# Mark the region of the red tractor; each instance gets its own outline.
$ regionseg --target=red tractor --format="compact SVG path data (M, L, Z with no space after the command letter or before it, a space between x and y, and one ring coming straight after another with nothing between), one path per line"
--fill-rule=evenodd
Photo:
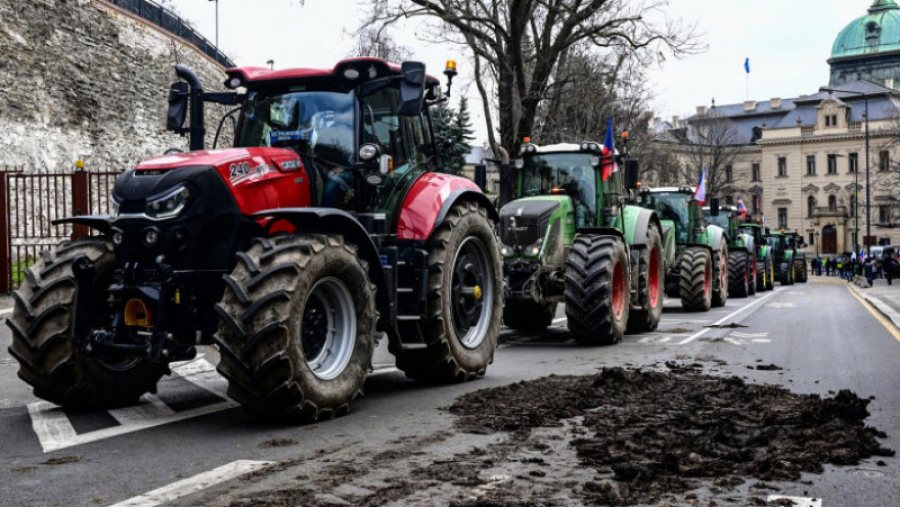
M190 136L190 153L176 152L142 162L116 179L109 216L77 216L60 221L90 226L101 234L45 251L14 296L11 354L20 362L19 376L32 386L37 396L68 408L108 407L134 403L143 393L152 392L171 362L193 359L197 345L216 344L221 357L217 370L228 380L228 394L250 410L278 419L311 420L343 414L362 391L377 340L384 333L399 368L412 378L433 382L462 382L483 375L496 349L502 311L501 265L494 226L498 213L477 186L467 179L433 172L436 153L428 106L441 100L440 83L417 61L395 66L374 58L346 59L329 70L241 68L227 70L226 88L241 92L207 93L194 73L180 65L169 95L169 129ZM204 102L236 105L233 148L204 151ZM182 128L189 110L190 128Z

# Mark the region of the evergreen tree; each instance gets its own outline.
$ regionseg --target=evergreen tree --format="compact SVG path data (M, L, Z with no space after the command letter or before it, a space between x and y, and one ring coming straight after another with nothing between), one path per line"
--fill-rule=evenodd
M439 171L462 176L466 156L470 153L471 149L469 142L475 139L466 98L462 96L459 111L454 110L445 103L439 104L432 119L437 144L441 147L441 156L438 163Z

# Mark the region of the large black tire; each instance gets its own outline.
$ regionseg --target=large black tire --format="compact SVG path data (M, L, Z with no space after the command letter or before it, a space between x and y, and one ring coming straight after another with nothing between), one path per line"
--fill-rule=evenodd
M648 241L647 246L638 250L638 309L631 310L627 323L627 333L635 333L653 331L657 328L662 315L664 300L663 296L665 283L664 268L664 257L660 231L655 225L651 225L648 230Z
M680 295L682 306L686 311L708 311L711 306L713 276L712 259L709 251L701 247L687 247L682 255L681 264Z
M774 290L775 276L774 264L774 260L770 254L767 258L766 262L767 266L766 286L766 290Z
M752 296L756 294L758 283L757 279L758 271L758 261L755 253L751 254L748 254L748 261L747 265L748 273L748 295Z
M794 260L795 281L798 283L807 283L807 264L804 260L796 259Z
M749 277L748 254L743 251L734 251L729 254L729 296L737 298L744 298L748 296L749 292L749 286L751 281Z
M226 292L217 308L221 321L215 340L222 355L217 369L228 381L228 395L250 410L274 420L305 421L332 417L349 412L351 401L362 394L364 380L369 370L376 339L375 327L378 316L375 305L376 288L368 278L366 263L358 257L356 246L346 243L341 236L289 235L268 239L258 239L250 250L238 253L238 263L226 280Z
M36 396L67 408L80 409L109 408L135 403L143 393L154 392L161 376L168 371L167 366L139 360L129 360L117 363L102 362L79 355L75 343L74 332L76 319L90 319L96 323L102 316L76 315L77 294L73 263L83 257L95 264L98 274L95 286L99 288L107 287L111 280L115 264L115 256L111 242L102 239L90 238L72 243L64 242L53 251L45 252L32 267L26 270L26 281L13 295L15 306L12 316L7 322L12 331L12 342L8 352L20 362L19 377L31 386ZM95 305L99 314L105 308L106 292L97 289Z
M787 262L784 273L782 275L782 286L788 285L786 286L793 285L795 282L794 271L794 267L792 262Z
M528 300L505 300L503 308L503 322L507 327L521 332L530 333L540 333L550 326L555 315L557 307L557 303L551 303L541 304Z
M714 251L713 256L713 284L711 302L711 307L720 307L725 306L728 297L729 277L728 261L729 255L727 247L724 243L724 238L723 245L720 251Z
M768 263L766 258L761 259L757 258L756 267L756 292L763 292L768 290Z
M425 246L428 252L428 279L427 314L420 325L426 345L425 349L404 351L397 355L397 367L411 378L437 383L464 382L483 376L497 346L502 314L502 271L498 245L493 226L484 208L473 202L465 202L452 206L444 222L432 233Z
M576 237L567 257L565 296L568 327L577 343L587 345L612 345L621 341L629 318L629 262L624 243L619 237L582 235Z

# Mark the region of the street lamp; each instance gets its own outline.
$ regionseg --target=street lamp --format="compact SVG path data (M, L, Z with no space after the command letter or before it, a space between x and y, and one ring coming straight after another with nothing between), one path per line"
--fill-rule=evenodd
M816 257L818 260L819 254L819 240L820 234L818 230L816 230L814 234L815 238L816 246Z
M219 28L218 23L219 19L218 0L208 0L215 2L215 43L216 49L218 52L219 44L219 40L218 36Z
M871 253L871 218L870 195L870 184L869 180L870 170L870 165L869 156L870 146L868 99L871 94L862 92L823 87L820 91L844 93L860 96L864 99L865 137L866 169L866 258L870 257ZM858 225L858 203L856 203L854 212L856 223L856 241L858 241L859 230ZM855 175L854 193L858 202L858 166Z

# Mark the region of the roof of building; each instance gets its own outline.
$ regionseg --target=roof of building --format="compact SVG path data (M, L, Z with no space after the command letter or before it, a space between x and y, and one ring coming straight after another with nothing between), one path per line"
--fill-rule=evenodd
M836 59L864 55L871 55L894 51L900 51L900 7L892 0L876 0L869 9L867 14L856 19L846 26L838 35L833 45L831 59Z

